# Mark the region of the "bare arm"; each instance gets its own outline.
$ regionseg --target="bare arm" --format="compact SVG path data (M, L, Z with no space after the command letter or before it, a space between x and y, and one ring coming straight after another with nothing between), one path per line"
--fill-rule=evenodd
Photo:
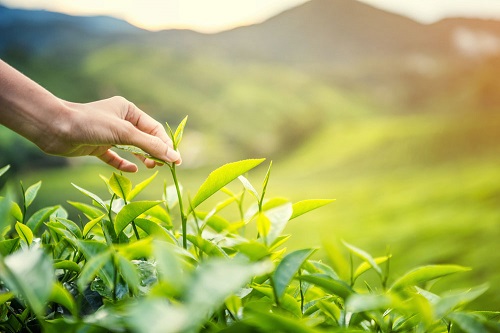
M115 152L110 149L113 144L132 145L139 147L153 156L165 161L180 164L181 160L180 154L172 148L172 142L166 133L163 126L123 97L113 97L109 99L83 104L61 100L39 85L4 62L0 60L0 123L35 143L40 149L48 154L63 156L81 156L90 155L95 156L112 166L123 171L132 172L137 171L137 165L121 157ZM153 167L157 164L152 160L141 158L147 167Z

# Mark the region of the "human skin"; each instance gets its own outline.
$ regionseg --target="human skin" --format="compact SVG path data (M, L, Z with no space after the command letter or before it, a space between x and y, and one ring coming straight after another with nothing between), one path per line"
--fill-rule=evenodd
M0 124L7 127L36 144L42 151L48 154L67 157L80 156L95 156L115 168L125 172L137 172L137 165L119 155L114 151L110 149L113 145L132 145L140 148L158 159L177 164L182 162L180 154L174 150L172 142L162 125L125 98L118 96L89 103L74 103L60 99L44 88L0 59ZM149 168L162 164L140 156L136 156Z

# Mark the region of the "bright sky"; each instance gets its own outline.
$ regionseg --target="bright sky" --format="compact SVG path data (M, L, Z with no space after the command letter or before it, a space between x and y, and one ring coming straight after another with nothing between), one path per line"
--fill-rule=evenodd
M284 10L308 1L309 0L104 0L0 0L2 4L16 8L24 8L43 9L77 15L109 15L124 19L131 23L146 29L155 30L174 28L186 28L206 32L215 32L242 25L246 25L262 21ZM431 22L447 16L468 16L492 18L500 19L500 0L360 0L372 5L406 15L423 22Z

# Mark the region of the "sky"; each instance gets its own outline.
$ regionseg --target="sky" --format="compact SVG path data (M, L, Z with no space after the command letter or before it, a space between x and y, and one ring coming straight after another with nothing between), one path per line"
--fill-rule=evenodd
M124 19L133 24L146 29L155 30L178 28L185 28L210 33L229 29L238 26L251 24L260 22L285 10L303 3L309 0L103 0L0 0L0 3L14 8L43 9L62 12L75 15L109 15ZM424 23L430 23L445 17L454 16L461 16L491 18L500 19L500 0L360 0L366 3L387 10L402 14Z

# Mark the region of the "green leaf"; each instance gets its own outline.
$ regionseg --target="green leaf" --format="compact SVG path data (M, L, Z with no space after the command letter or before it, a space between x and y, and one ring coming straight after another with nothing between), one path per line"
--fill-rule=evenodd
M11 214L16 220L20 222L23 221L23 214L18 204L14 202L12 202L10 212Z
M113 284L112 279L114 272L113 264L110 256L106 257L110 250L106 244L97 241L89 240L76 240L79 251L81 251L86 258L87 262L83 268L80 276L82 275L84 270L91 270L92 274L95 266L99 266L98 270L102 268L98 273L99 277L103 280L105 284L109 286ZM94 267L87 267L91 261L95 260L98 262L93 262ZM105 258L100 257L101 262L98 260L99 256L104 256ZM89 274L88 272L85 274ZM82 291L85 289L81 289ZM89 278L92 279L93 277ZM90 280L86 281L89 282Z
M284 294L279 302L279 306L283 309L287 311L295 317L300 318L301 314L301 310L299 302L295 298L289 294ZM275 302L275 297L273 290L270 286L266 285L253 285L252 288L256 291L266 296Z
M72 183L72 185L82 193L92 199L97 203L106 211L108 210L107 206L106 205L102 199L95 194L80 187Z
M259 204L262 206L267 188L269 180L272 167L272 160L270 163L263 182L263 186L261 197L259 201Z
M85 239L89 233L101 220L105 215L104 214L102 215L97 217L93 219L86 223L83 229L82 235Z
M0 242L0 255L2 256L6 256L12 253L17 247L19 243L20 239L21 238L16 238L12 239L9 239L1 241Z
M140 284L139 275L137 270L135 266L126 258L122 256L118 256L118 265L120 273L127 284L129 288L136 296L138 292L138 288Z
M355 280L361 275L370 269L372 266L369 262L365 261L358 266L353 275L353 280ZM390 256L384 256L382 257L378 257L373 259L376 264L378 265L385 262L392 257Z
M98 275L99 275L106 285L110 287L113 285L113 277L112 273L108 270L104 269L105 265L111 263L112 255L110 251L104 251L92 257L87 259L87 262L82 269L77 283L79 290L83 292L87 287L90 282Z
M313 284L322 289L328 293L339 296L344 299L345 299L354 293L351 287L345 282L340 280L336 280L327 275L319 274L313 274L309 275L302 275L297 277L298 280L307 282Z
M61 207L62 206L51 206L53 207L48 207L40 209L31 216L26 223L27 226L35 233L37 232L40 226L44 222L48 221L51 215Z
M270 245L274 243L274 241L280 237L288 222L293 212L292 209L292 204L288 202L285 204L265 211L266 216L270 219L271 225L269 232L266 238L267 245Z
M387 295L365 294L351 294L348 298L345 304L346 311L354 313L359 313L376 310L385 310L390 308L392 303L391 299Z
M6 172L10 169L10 165L7 165L1 168L0 169L0 177Z
M102 215L103 215L103 211L93 206L86 204L78 202L68 201L68 203L85 214L89 219L93 219L97 218ZM105 211L106 213L106 208Z
M210 256L215 257L227 257L227 255L220 247L213 243L199 236L191 235L187 235L187 239L194 245L197 247L202 251Z
M486 284L464 291L456 291L448 293L440 298L434 306L435 310L434 310L437 318L441 318L453 310L464 306L477 298L486 292L489 286Z
M79 273L81 270L79 265L73 261L69 260L59 260L61 261L56 261L54 264L54 269L58 269L67 270L73 271Z
M134 221L137 227L141 228L145 232L149 235L154 236L159 239L175 244L176 240L175 236L169 233L166 229L154 222L147 219L140 218L136 218Z
M25 207L28 208L32 203L36 197L37 194L41 186L42 182L40 181L32 185L26 190L24 195L25 199Z
M186 116L180 123L177 128L173 136L174 149L176 149L178 148L183 136L183 132L187 121L188 120L188 116Z
M456 312L447 316L455 326L456 325L465 333L487 333L491 332L484 324L484 319L478 316L472 314L460 312Z
M108 183L112 191L119 197L125 200L126 200L132 189L132 184L130 180L126 177L122 175L115 173L113 173Z
M223 187L241 175L247 172L264 161L264 159L250 159L229 163L222 166L212 172L198 190L192 201L192 207L195 208Z
M129 224L136 218L151 208L163 202L161 201L136 201L129 204L123 207L121 211L116 215L115 221L115 225L114 227L117 234L120 234L125 228Z
M259 310L255 308L244 309L246 310L244 311L249 313L248 319L244 320L253 326L259 328L256 332L276 332L299 333L317 333L324 332L321 330L317 330L304 324L304 323L293 318L288 317L280 315L275 313Z
M190 313L187 309L179 305L174 304L158 298L150 299L146 299L131 306L128 314L121 316L121 321L126 321L127 328L131 328L131 331L137 333L168 333L191 332L199 332L191 328L202 324L206 318L201 318L194 313Z
M125 244L115 245L115 247L119 253L129 260L150 257L153 251L152 242L153 239L149 237L133 242Z
M2 305L14 298L16 296L11 292L3 292L1 293L0 294L0 305Z
M304 262L317 250L313 249L302 249L290 253L283 258L273 273L272 277L273 283L278 299L281 300L287 288L295 276L298 272Z
M341 242L347 247L349 251L363 260L369 264L380 276L383 274L381 269L371 255L365 251L354 246L344 241Z
M253 241L255 240L250 240L250 241L235 245L234 248L241 253L245 255L253 261L257 261L266 257L269 255L269 251L267 247L263 244L261 242Z
M247 191L251 193L258 201L259 199L259 195L255 188L253 186L248 180L247 178L241 175L237 177Z
M170 185L165 188L164 193L164 199L166 203L166 207L171 210L172 209L178 204L179 198L177 194L177 190L175 185ZM181 184L179 184L179 191L182 196L183 190L183 188Z
M31 244L33 240L33 234L30 228L27 226L19 222L16 222L15 227L15 229L20 238L25 241L27 245L31 245Z
M77 238L79 239L83 238L82 232L80 228L77 224L72 221L68 219L62 218L56 218L56 221L60 223Z
M75 301L70 293L59 283L54 283L53 288L50 295L48 300L51 302L57 303L63 306L68 310L74 315L77 315L77 309Z
M331 203L335 201L335 199L308 199L310 200L305 200L294 203L292 207L293 209L293 213L289 220L291 220L310 211L314 210L321 207Z
M45 314L45 305L50 297L55 279L52 263L49 257L40 249L26 249L28 250L18 251L2 260L0 260L0 276L11 291L25 300L37 316L41 319Z
M163 164L168 163L165 161L155 157L150 154L139 148L134 146L122 145L113 145L114 147L119 149L133 154L136 155L142 156L146 158Z
M267 217L265 213L259 213L256 220L257 230L260 236L266 239L267 235L268 235L271 228L271 222L269 218ZM265 244L268 244L267 240Z
M205 316L217 309L224 303L225 299L245 286L254 276L258 276L269 273L275 266L269 261L264 261L255 263L251 263L245 260L212 259L201 264L195 272L193 277L187 290L186 303L193 314L196 313L201 316Z
M158 277L159 281L167 290L167 294L174 297L180 295L185 286L188 282L187 274L189 270L189 266L184 258L180 254L176 252L180 248L164 242L158 241L154 241L154 255L156 262L159 275Z
M132 200L141 192L154 180L158 173L158 171L156 171L153 175L148 178L135 186L129 193L126 198L127 201L131 201Z
M404 287L413 286L439 278L456 273L461 272L469 271L471 269L466 267L455 265L430 265L426 266L422 266L410 271L400 278L394 282L390 289L393 290L400 290L406 288Z

